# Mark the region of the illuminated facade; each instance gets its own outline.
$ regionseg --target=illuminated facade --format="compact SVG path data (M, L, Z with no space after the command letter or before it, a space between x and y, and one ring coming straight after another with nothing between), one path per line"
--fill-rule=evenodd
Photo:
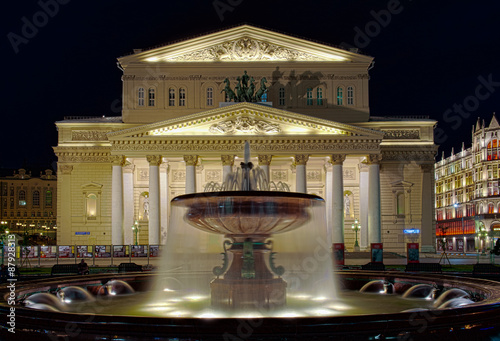
M141 244L162 244L166 235L170 200L177 195L203 191L207 185L221 184L226 175L239 164L237 159L243 157L243 145L246 140L251 144L252 162L261 167L275 184L286 184L294 191L318 194L326 199L330 243L345 242L346 248L352 249L355 237L350 225L357 219L361 222L360 247L366 250L372 242L383 242L385 250L404 252L406 241L420 241L422 251L434 251L435 222L432 202L434 183L432 174L436 149L433 139L435 121L422 118L397 118L369 117L368 71L374 58L250 26L244 25L226 30L148 50L134 50L133 54L118 59L123 75L123 111L120 117L69 117L57 123L59 139L55 152L58 158L58 226L59 245L131 244L134 238L131 227L137 220L140 230L138 238ZM247 76L249 85L255 83L255 93L264 86L269 90L263 93L259 103L228 102L224 90L227 85L237 93L235 86ZM421 231L410 238L404 233L405 228Z
M38 177L33 176L24 169L20 169L11 176L0 177L0 196L1 208L0 219L8 230L21 236L29 236L38 242L47 244L52 243L56 235L56 225L57 207L56 203L57 189L57 180L52 170L46 170Z
M436 225L437 246L439 250L444 246L447 250L460 252L467 251L472 252L477 249L481 250L490 248L493 242L500 234L500 201L499 182L500 148L499 140L500 126L494 114L491 121L487 127L484 122L478 121L472 130L472 147L453 154L449 157L441 159L435 166Z

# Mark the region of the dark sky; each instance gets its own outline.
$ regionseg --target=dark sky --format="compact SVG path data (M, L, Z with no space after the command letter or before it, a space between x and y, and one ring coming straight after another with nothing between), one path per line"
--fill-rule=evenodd
M335 45L361 47L364 53L375 57L375 66L370 72L370 92L371 114L379 116L402 115L428 115L439 122L437 142L448 156L453 146L457 152L463 140L469 147L471 128L479 116L489 122L494 111L500 112L500 3L496 1L429 1L421 0L381 1L351 0L311 1L209 0L205 1L51 0L6 1L2 7L2 114L3 130L1 134L0 168L15 167L38 167L52 164L55 159L51 148L57 144L57 134L54 122L66 116L120 115L121 72L116 66L116 58L129 53L135 48L146 48L244 23L252 24Z

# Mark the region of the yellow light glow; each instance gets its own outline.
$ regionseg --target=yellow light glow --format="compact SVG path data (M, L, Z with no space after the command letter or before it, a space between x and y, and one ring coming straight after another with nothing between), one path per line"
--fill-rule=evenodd
M157 57L150 57L145 59L147 60L145 61L151 62L155 62L159 60L159 58Z
M323 296L320 296L312 298L313 301L323 301L327 300L327 298Z

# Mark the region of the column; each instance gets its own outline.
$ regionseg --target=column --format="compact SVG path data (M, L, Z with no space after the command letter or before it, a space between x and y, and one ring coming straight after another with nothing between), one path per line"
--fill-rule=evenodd
M420 164L421 172L421 181L422 185L421 202L422 215L421 228L421 246L420 248L422 252L435 252L435 222L433 221L434 213L434 209L433 205L434 201L433 184L433 174L434 164ZM467 248L465 244L463 248Z
M58 170L59 170L57 183L58 187L57 196L57 227L58 225L57 234L57 241L59 245L69 245L73 244L72 239L72 234L73 234L71 218L72 214L71 181L71 174L73 169L73 165L67 165L59 163Z
M234 162L234 155L221 155L221 159L223 170L222 183L224 184L226 181L227 176L231 173L233 168Z
M123 173L122 168L124 164L125 160L123 156L113 156L112 161L112 213L111 211L112 243L114 245L122 245L124 241L123 228Z
M149 164L149 233L149 245L160 245L160 188L159 165L161 164L162 159L160 155L147 155L146 157Z
M296 192L307 193L306 167L307 162L309 159L309 155L305 154L300 154L302 155L295 155L296 175Z
M160 220L161 224L160 233L160 242L163 246L166 242L166 235L168 227L169 219L168 215L170 198L169 191L169 174L170 166L166 163L162 163L160 167L160 201L161 205L160 214Z
M263 171L266 177L268 183L269 185L270 179L270 164L272 160L272 155L258 155L258 158L259 166Z
M330 156L330 161L332 165L332 178L331 182L332 196L331 206L332 216L331 226L332 230L332 243L344 243L344 218L343 177L343 162L345 161L346 155L342 154L335 154Z
M369 205L368 196L368 165L365 163L360 163L359 166L360 177L359 184L360 201L359 218L359 222L361 226L360 233L360 238L359 242L361 250L367 250L370 246L368 240L368 210Z
M368 164L368 201L369 205L368 210L368 243L381 243L381 214L380 191L380 171L379 164L382 156L378 154L372 154L367 157L366 163Z
M186 164L186 177L185 192L186 194L195 193L196 191L196 168L195 168L198 160L198 156L196 155L184 155L184 160Z
M124 245L133 245L133 233L131 228L135 221L134 212L134 202L133 181L133 177L134 173L135 165L128 163L122 168L123 176L123 198L124 220L123 226L124 234Z

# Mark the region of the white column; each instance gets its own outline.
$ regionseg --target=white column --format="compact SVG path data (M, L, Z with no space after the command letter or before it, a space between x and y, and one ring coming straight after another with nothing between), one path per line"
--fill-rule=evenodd
M221 160L223 169L222 182L223 183L225 182L228 175L229 174L233 171L232 170L234 163L234 155L221 155Z
M307 162L309 159L309 155L303 154L299 155L295 155L296 175L296 192L305 193L307 193L307 189L306 166Z
M332 219L332 243L344 243L344 215L343 178L343 162L345 161L346 155L340 154L331 155L332 171L332 199L331 203Z
M157 155L149 155L145 157L149 163L149 233L149 245L159 245L160 243L160 187L159 166L161 162L161 156Z
M435 245L435 222L433 221L434 213L433 201L434 196L433 189L434 186L432 172L434 168L433 164L420 164L422 180L421 206L422 208L421 235L421 252L436 252ZM465 244L463 248L467 248Z
M270 164L272 160L272 155L258 155L258 158L259 166L263 171L265 175L268 182L268 183L271 181L270 176Z
M333 199L332 196L332 186L333 186L332 182L333 178L332 173L332 165L329 159L324 165L325 169L325 191L324 198L327 206L326 211L327 233L327 239L326 241L327 245L332 245L333 241L333 224L332 211L329 207Z
M360 250L368 250L370 246L368 240L368 209L369 205L368 196L368 165L364 163L360 163L359 166L360 175L359 188L360 201L359 218L359 222L361 227L360 232Z
M186 177L185 190L185 194L195 193L196 191L196 165L198 160L198 156L196 155L184 155L184 160L186 164Z
M57 201L57 227L58 225L57 234L57 241L59 245L69 245L73 244L72 239L74 233L71 228L72 225L71 220L72 205L71 194L71 174L74 166L61 163L58 163L58 177L57 182L58 186ZM87 219L87 216L84 217ZM85 215L87 215L86 211Z
M380 191L380 174L379 163L381 159L381 155L377 154L372 154L367 157L368 171L368 199L369 203L368 216L368 238L369 243L381 243L381 214Z
M123 176L122 167L124 164L124 156L114 156L112 162L113 160L112 171L112 212L111 216L112 238L112 245L122 245L124 241L123 236Z
M163 246L166 242L166 235L168 227L169 219L168 215L169 209L169 164L163 163L160 167L160 201L161 205L160 214L161 227L160 232L160 242Z
M124 233L124 245L133 245L133 233L131 228L135 221L134 218L134 201L133 182L133 178L135 166L132 164L127 164L122 168L123 176L123 197L124 219L123 227Z

